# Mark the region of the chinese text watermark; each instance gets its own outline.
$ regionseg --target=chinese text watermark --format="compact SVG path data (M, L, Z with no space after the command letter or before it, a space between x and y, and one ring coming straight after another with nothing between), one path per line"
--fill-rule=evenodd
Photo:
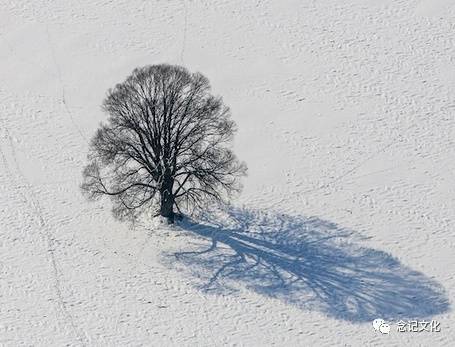
M429 321L425 320L412 320L406 321L400 320L397 324L397 332L417 332L415 333L423 332L440 332L441 330L440 322L433 320ZM382 319L378 318L373 321L373 328L377 331L383 334L389 334L391 330L391 326Z

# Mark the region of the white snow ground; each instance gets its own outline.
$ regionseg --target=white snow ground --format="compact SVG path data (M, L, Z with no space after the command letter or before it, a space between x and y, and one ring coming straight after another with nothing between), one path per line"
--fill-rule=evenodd
M455 7L450 0L398 0L194 1L86 0L44 1L0 0L0 346L154 346L158 345L199 346L239 345L254 346L450 346L455 340L455 317L449 305L455 293L455 175ZM237 154L250 166L245 188L230 215L201 227L188 224L175 231L143 223L134 227L114 221L108 203L87 203L78 191L88 140L104 117L99 106L107 89L125 78L135 66L164 62L181 64L208 75L215 93L223 96L240 128L235 143ZM438 319L442 332L397 333L396 319ZM392 332L387 336L373 330L371 320L382 317L392 324Z

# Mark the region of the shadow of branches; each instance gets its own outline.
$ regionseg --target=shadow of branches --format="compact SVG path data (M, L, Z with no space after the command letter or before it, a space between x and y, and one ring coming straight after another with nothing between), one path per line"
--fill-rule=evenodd
M318 218L309 218L242 209L231 209L221 223L209 218L198 224L188 221L183 222L181 226L185 230L199 236L201 243L192 250L170 254L169 261L176 260L200 280L199 286L205 291L216 292L231 292L241 283L256 292L276 298L304 309L317 310L335 318L356 322L371 321L378 317L389 320L426 318L447 311L450 306L442 286L419 272L412 270L385 252L355 245L361 238L358 234Z

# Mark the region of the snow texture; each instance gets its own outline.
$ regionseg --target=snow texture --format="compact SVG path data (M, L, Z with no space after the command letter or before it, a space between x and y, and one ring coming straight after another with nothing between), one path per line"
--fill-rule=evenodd
M214 346L229 345L262 346L450 346L455 340L455 317L450 305L455 293L455 43L455 4L447 0L208 1L0 0L0 346ZM200 221L186 220L171 228L156 220L129 225L113 220L108 202L88 203L78 190L90 138L105 116L99 108L107 89L124 79L135 67L157 63L181 64L208 77L215 91L230 106L239 130L235 140L235 153L250 166L243 194L223 211L210 212ZM396 322L400 319L435 319L441 323L441 332L397 333ZM383 335L372 328L372 320L382 318L391 325L391 334Z

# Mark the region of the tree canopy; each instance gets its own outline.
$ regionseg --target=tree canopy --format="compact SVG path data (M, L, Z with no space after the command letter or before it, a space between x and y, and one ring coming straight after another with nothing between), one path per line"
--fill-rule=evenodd
M220 97L212 96L208 79L199 73L192 73L180 66L162 64L138 68L124 81L108 91L102 107L108 115L108 120L101 124L91 141L88 156L89 163L83 171L84 180L82 186L89 198L96 199L102 196L110 196L113 202L113 212L119 219L134 218L149 210L166 218L173 223L175 212L190 213L202 208L209 202L224 201L234 192L240 191L239 178L246 174L246 165L238 160L230 147L236 127L229 110Z

